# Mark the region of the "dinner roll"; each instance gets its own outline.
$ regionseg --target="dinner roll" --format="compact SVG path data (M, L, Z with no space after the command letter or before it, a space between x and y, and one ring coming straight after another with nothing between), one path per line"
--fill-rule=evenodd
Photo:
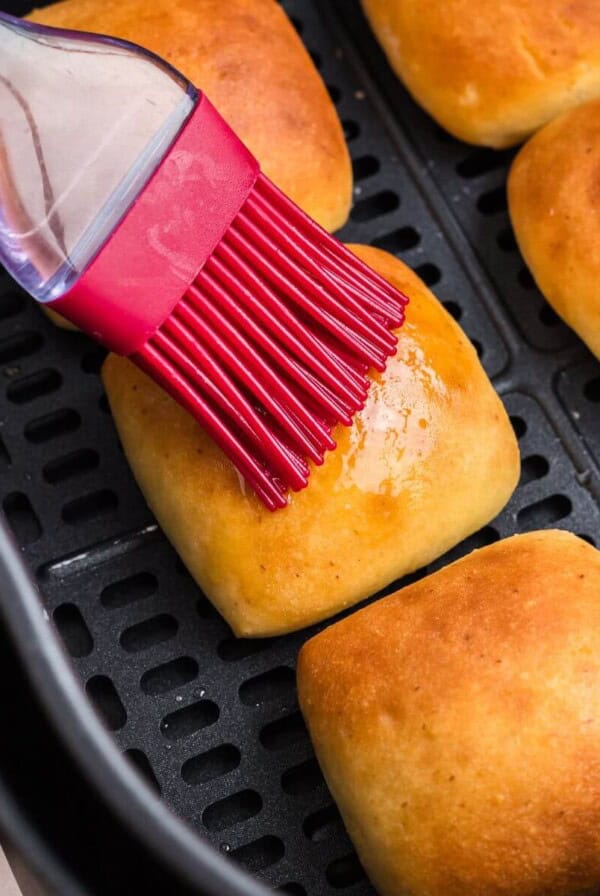
M351 167L342 129L329 95L308 54L279 4L273 0L84 0L64 0L30 14L29 20L56 27L105 33L143 45L169 61L205 93L261 163L264 172L324 227L332 231L342 226L349 213L352 186Z
M300 652L298 675L300 701L321 766L362 862L381 896L569 896L600 885L600 552L566 532L548 531L516 536L483 549L339 622L309 641Z
M511 169L508 186L509 205L513 226L520 249L540 289L555 310L578 334L596 356L600 357L600 106L600 100L595 100L561 116L542 130L520 151Z
M517 482L519 469L518 450L511 424L473 349L459 327L419 279L403 263L383 251L363 246L353 250L411 297L407 321L400 334L398 351L383 375L375 375L366 404L353 427L336 429L337 450L328 454L323 465L312 472L308 488L291 496L290 506L274 513L265 509L221 452L186 412L125 359L109 356L102 375L114 418L130 465L155 515L201 588L239 636L269 636L303 627L367 597L396 578L430 561L493 518L507 501Z
M497 148L516 144L561 112L600 94L600 3L594 0L505 0L500 4L494 0L444 0L362 0L364 10L393 68L415 98L443 127L462 140Z

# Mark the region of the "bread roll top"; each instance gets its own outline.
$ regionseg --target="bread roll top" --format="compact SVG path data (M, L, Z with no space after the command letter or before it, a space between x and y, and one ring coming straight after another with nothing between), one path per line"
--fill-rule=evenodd
M600 100L594 100L564 114L537 133L519 153L511 169L508 185L509 209L518 244L540 289L555 310L578 334L596 356L600 357L600 206Z
M419 103L447 130L464 141L500 148L518 143L561 112L600 94L600 5L594 0L505 0L500 4L492 0L447 0L440 2L425 0L362 0L364 10L393 68Z
M363 599L399 576L422 566L489 521L507 501L519 477L518 447L510 422L479 361L476 352L453 319L414 273L390 254L368 247L353 247L357 254L411 297L406 323L399 333L399 347L383 375L374 374L366 403L351 428L339 427L333 432L338 448L327 454L323 465L312 470L308 488L291 496L290 506L273 514L266 510L192 418L126 360L110 356L102 373L114 418L131 467L159 521L198 583L239 636L273 635L305 626Z
M485 548L339 622L310 640L301 651L298 668L299 699L324 773L363 864L381 896L491 896L570 896L600 884L600 551L566 532L548 531L514 537Z

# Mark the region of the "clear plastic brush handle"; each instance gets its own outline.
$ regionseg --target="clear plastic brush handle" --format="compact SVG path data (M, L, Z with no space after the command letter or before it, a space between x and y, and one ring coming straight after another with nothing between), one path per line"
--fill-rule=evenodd
M153 173L193 109L197 98L196 90L181 75L156 56L127 43L94 35L47 28L0 13L0 260L17 281L40 302L59 298L97 253Z

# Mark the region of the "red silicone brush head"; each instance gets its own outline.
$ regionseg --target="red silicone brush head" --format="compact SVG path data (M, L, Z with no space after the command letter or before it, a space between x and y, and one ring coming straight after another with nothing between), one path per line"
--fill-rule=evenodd
M384 370L387 358L395 352L397 339L391 330L402 326L407 299L316 224L261 174L245 203L209 260L169 317L134 360L164 386L202 425L221 447L269 509L285 506L288 489L299 490L309 484L309 461L321 465L325 452L336 447L330 431L337 424L351 425L353 415L363 407L369 385L368 368Z
M193 415L227 455L267 507L273 510L286 505L288 491L307 486L311 463L321 464L326 451L335 448L331 430L338 424L350 425L354 414L363 406L369 385L368 368L382 370L397 344L393 330L402 325L407 299L301 211L258 170L258 164L203 96L187 125L123 221L72 289L51 306L122 355L128 355Z

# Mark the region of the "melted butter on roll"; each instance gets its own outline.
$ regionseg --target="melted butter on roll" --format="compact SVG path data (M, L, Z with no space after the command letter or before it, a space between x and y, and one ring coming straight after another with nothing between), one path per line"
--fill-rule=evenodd
M379 249L357 246L354 251L411 297L407 320L399 335L399 349L383 375L374 375L366 405L351 428L339 427L335 432L338 448L327 455L323 466L313 469L308 488L291 496L289 507L271 514L239 479L234 468L190 416L128 361L111 355L102 370L107 394L126 455L152 510L199 585L240 637L274 635L307 626L365 598L393 580L428 563L494 517L509 499L520 474L518 448L510 422L473 349L461 330L419 278L400 261Z

